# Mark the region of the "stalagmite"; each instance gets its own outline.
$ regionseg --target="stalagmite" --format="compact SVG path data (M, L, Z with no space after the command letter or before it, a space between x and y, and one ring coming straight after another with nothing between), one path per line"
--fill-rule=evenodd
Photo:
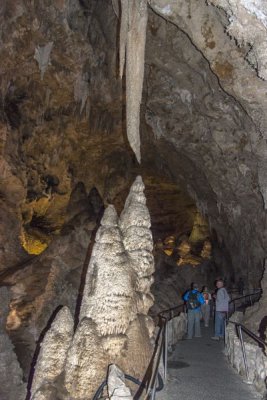
M118 219L117 214L113 206L108 206L101 222L101 226L97 233L95 246L89 266L80 315L80 320L85 316L92 318L96 324L98 332L101 336L115 334L124 334L133 318L133 300L136 277L134 272L129 265L126 252L123 245L121 232L118 226Z
M150 229L151 224L149 212L146 205L146 199L144 193L144 185L141 177L138 176L132 186L129 194L126 200L124 209L120 218L120 225L123 235L123 242L126 250L131 258L132 264L136 271L139 278L150 276L154 271L154 261L152 253L153 247L153 241Z
M46 391L50 391L50 389L46 387L49 384L54 384L56 380L61 374L64 368L68 349L72 340L73 332L73 324L74 326L72 315L67 307L63 307L58 313L48 332L46 334L42 343L35 370L31 390L32 398L38 398L41 394L35 396L35 393L41 388Z
M70 399L91 399L99 386L105 378L108 365L108 361L101 344L101 340L97 333L96 324L90 319L84 318L77 328L75 335L67 356L65 372L65 387L70 395Z
M139 131L140 121L140 107L142 96L142 92L144 73L144 63L146 36L146 30L148 14L147 9L147 0L121 0L121 16L120 39L120 74L122 78L125 56L126 53L126 99L127 137L139 163L141 162L140 143L140 135Z
M73 322L67 318L67 324L62 320L62 326L57 322L62 319L59 314L57 320L52 325L43 342L35 373L32 388L33 400L53 400L59 393L62 399L83 400L93 397L95 392L106 376L108 365L115 363L123 370L132 373L141 379L149 363L153 349L151 341L154 331L154 322L147 314L154 301L150 288L153 281L154 261L152 254L153 247L152 236L150 229L150 217L146 204L146 199L144 195L144 185L141 177L137 177L132 186L120 219L114 207L110 204L106 209L101 221L101 225L97 232L94 246L88 268L80 311L78 327L72 339L72 331ZM67 312L68 308L63 308L62 313Z

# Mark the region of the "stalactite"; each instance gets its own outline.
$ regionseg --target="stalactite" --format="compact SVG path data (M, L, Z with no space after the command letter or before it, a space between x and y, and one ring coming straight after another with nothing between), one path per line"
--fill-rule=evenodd
M142 96L142 92L144 72L144 63L146 36L147 16L148 16L147 7L147 0L121 0L121 16L120 39L120 76L122 77L126 54L126 107L127 129L127 137L139 163L141 162L140 143L140 107Z

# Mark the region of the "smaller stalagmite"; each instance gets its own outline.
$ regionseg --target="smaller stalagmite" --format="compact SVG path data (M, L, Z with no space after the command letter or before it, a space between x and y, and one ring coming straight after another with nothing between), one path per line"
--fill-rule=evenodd
M60 376L64 369L68 349L72 340L73 332L73 324L74 326L72 315L67 307L63 307L58 313L54 321L45 336L44 340L43 340L35 369L31 390L32 398L36 399L40 397L42 391L47 392L53 391L48 386L53 386L56 382L57 378ZM40 391L37 396L37 392Z
M65 379L64 384L69 394L71 399L91 399L98 387L105 378L108 362L101 344L101 340L97 333L96 326L92 319L84 318L77 329L67 356L65 371Z

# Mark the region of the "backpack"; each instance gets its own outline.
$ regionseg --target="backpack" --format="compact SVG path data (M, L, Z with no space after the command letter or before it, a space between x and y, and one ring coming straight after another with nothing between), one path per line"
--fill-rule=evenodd
M193 293L192 290L189 294L187 302L187 307L189 310L193 310L199 307L200 307L201 304L198 299L198 295L199 293L197 292Z

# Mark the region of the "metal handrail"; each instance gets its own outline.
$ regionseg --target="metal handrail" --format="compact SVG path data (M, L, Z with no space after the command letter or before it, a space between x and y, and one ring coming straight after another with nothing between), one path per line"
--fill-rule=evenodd
M157 336L156 343L153 355L145 374L149 378L146 378L140 383L139 388L135 394L133 399L137 400L140 399L145 389L145 395L144 400L154 400L156 395L156 391L160 391L163 386L161 381L162 379L159 373L159 368L161 359L163 359L164 373L163 380L165 384L167 378L168 344L168 321L179 315L184 309L184 304L180 304L180 305L163 311L158 314L159 320L158 325L160 329ZM107 382L105 379L101 384L97 390L93 398L94 400L98 399L100 394ZM159 383L160 388L157 388L157 382L159 378L160 385ZM129 377L129 375L125 375L125 377ZM134 379L133 376L129 378Z
M241 300L248 298L249 298L250 305L252 306L253 304L252 298L253 296L257 296L261 294L262 293L262 289L260 289L255 292L249 293L233 299L229 302L229 310L231 310L231 304L233 304L233 312L237 311L236 310L236 301ZM255 300L254 301L255 303Z
M168 321L177 316L184 310L184 303L177 306L163 311L158 314L159 320L160 329L158 335L156 347L152 361L151 373L147 383L147 387L145 396L143 400L155 400L156 391L156 387L159 367L161 358L163 358L164 376L164 383L166 382L167 374L168 347ZM175 311L179 311L178 315Z
M243 331L255 341L259 343L262 347L266 349L267 347L267 343L255 334L242 324L234 321L228 320L227 322L232 324L235 325L237 331L241 346L242 352L243 361L245 369L247 381L249 382L249 371L248 367L246 351L242 332Z

